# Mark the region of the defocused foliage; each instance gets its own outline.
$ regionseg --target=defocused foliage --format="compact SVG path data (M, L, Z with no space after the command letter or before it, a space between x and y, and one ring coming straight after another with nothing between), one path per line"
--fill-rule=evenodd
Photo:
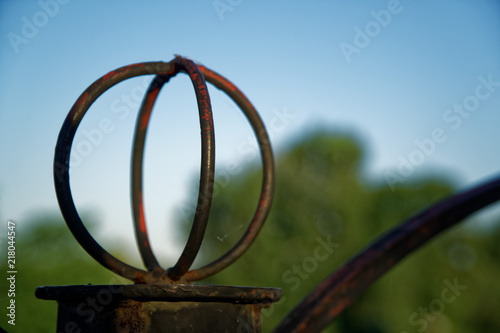
M40 300L35 297L35 289L40 286L52 286L82 284L121 284L125 282L99 265L80 247L60 216L41 216L32 221L26 221L29 229L18 222L16 228L16 266L17 270L16 281L16 326L8 325L5 313L9 299L4 291L8 290L5 278L2 280L0 302L3 310L0 322L0 326L11 332L56 332L57 306L57 301ZM7 269L2 259L1 271L6 273ZM2 247L8 247L2 243Z
M263 331L269 331L315 286L348 259L385 231L424 208L453 193L451 183L438 179L428 179L398 187L394 192L383 182L369 182L360 177L364 152L356 138L328 133L319 133L298 141L276 158L276 193L270 216L256 241L245 255L224 271L202 282L217 284L282 288L284 295L280 302L263 311ZM500 274L500 229L483 231L461 225L440 236L406 259L382 278L360 299L325 331L332 332L434 332L445 333L500 332L500 322L496 312L500 305L500 286L496 283ZM30 229L18 225L17 234L16 328L6 324L6 315L1 316L0 325L12 332L55 332L57 309L56 302L35 299L34 292L37 286L48 285L128 283L108 271L92 260L76 242L60 217L42 217L28 224ZM245 171L226 181L214 200L207 233L196 266L214 259L226 251L238 240L253 215L260 189L261 171L250 165ZM447 282L454 284L455 279L466 288L448 304L440 301ZM0 302L4 310L9 299L3 293ZM180 227L185 236L191 226L188 222ZM320 258L314 250L322 246ZM335 244L325 250L324 243ZM4 278L1 289L7 291ZM427 311L434 306L435 313Z
M363 180L360 174L364 153L359 142L353 137L325 132L307 136L276 158L276 191L272 210L262 231L247 253L228 269L202 282L225 285L241 285L283 288L283 300L263 312L264 331L269 331L319 282L385 231L421 210L453 193L453 186L445 180L431 178L397 187L394 192L383 182L370 182ZM445 333L500 332L500 323L496 311L500 306L500 286L495 283L500 272L499 242L500 231L489 232L487 237L460 225L433 240L401 263L377 282L373 287L325 331L332 332L436 332ZM229 184L215 196L206 235L197 265L205 264L225 252L239 239L251 218L257 203L262 175L258 168L249 167L246 171L230 179ZM450 304L440 301L446 280L453 284L456 278L459 285L468 286ZM336 244L327 258L315 256L315 248L328 241ZM190 225L184 224L184 234L189 231ZM425 313L430 305L436 312Z

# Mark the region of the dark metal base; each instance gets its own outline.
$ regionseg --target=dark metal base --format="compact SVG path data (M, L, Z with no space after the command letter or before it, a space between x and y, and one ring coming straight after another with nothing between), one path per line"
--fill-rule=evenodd
M180 285L98 285L76 286L40 287L35 291L38 298L58 301L59 306L58 315L57 332L81 333L86 332L106 333L113 332L236 332L248 333L261 331L261 309L280 299L281 289L199 285Z

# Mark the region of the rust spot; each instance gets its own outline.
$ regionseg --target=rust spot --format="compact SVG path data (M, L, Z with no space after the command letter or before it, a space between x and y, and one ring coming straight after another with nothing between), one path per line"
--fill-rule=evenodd
M142 303L134 301L129 300L121 302L120 307L116 308L114 321L115 325L115 329L117 333L134 333L147 332L149 328L150 324L150 318L147 312L143 308Z

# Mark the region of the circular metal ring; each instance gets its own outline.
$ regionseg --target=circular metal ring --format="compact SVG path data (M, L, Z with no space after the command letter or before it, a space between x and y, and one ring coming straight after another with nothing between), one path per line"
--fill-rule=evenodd
M103 266L124 277L140 283L156 281L161 274L161 268L152 267L156 269L148 272L126 264L110 254L99 245L86 229L77 212L71 193L69 178L69 162L72 143L77 129L86 112L96 99L107 90L118 83L129 78L142 75L155 74L168 77L174 76L180 70L189 71L188 60L182 61L178 57L169 63L157 62L143 63L126 66L111 72L97 80L84 91L72 107L63 124L56 145L54 163L54 177L56 193L61 211L69 228L82 247L97 261ZM202 139L202 152L209 158L202 167L202 175L206 184L200 187L200 191L204 191L206 197L210 198L213 187L214 153L214 133L207 88L199 88L205 84L203 78L198 74L193 73L191 76L196 90L198 86L197 98L203 90L206 94L206 99L198 102L199 106L204 103L204 109L200 108L200 124L202 131L205 135ZM199 230L194 234L198 235L200 229L206 229L206 219L203 226L203 221L199 221L198 225L193 224L193 229ZM205 215L208 220L209 203ZM202 236L196 241L201 244Z
M256 238L262 227L269 213L271 207L274 191L274 160L269 137L265 128L265 126L255 108L242 92L233 84L227 79L215 72L203 66L199 66L207 81L226 93L239 107L244 113L250 123L257 138L261 154L263 171L262 179L262 183L258 206L250 223L246 231L237 243L226 253L211 263L201 268L193 270L187 273L185 278L187 282L192 281L200 280L217 273L231 264L241 256L246 251Z
M190 60L177 56L172 62L181 70L187 73L191 78L197 98L200 115L200 120L202 144L202 151L200 185L196 210L191 231L186 245L177 263L162 276L165 281L177 281L188 271L198 252L203 239L210 211L213 191L215 156L215 150L213 120L209 95L203 75L195 64ZM142 185L142 171L145 139L152 109L161 88L173 75L157 76L152 82L143 101L137 120L132 155L132 180L131 195L135 228L139 249L144 262L150 271L160 267L152 252L147 233L145 217L143 206Z
M263 166L263 175L261 191L258 206L248 228L238 242L225 254L211 263L201 268L189 271L184 276L180 277L180 281L189 282L203 279L224 269L236 260L249 248L261 229L270 209L274 190L274 161L268 135L263 123L254 107L241 91L229 81L220 75L199 64L199 68L207 81L223 91L237 104L244 113L250 123L259 143ZM146 133L150 115L159 90L165 81L158 75L151 85L140 111L135 131L135 138L144 138ZM134 188L132 193L140 193L142 188L141 171L143 160L144 139L134 143L133 169L132 171ZM134 213L138 220L145 220L144 213L141 209L142 198L134 194L138 198L134 204ZM170 272L166 272L172 280L178 280L179 276L171 276ZM155 84L156 80L160 82L159 89Z

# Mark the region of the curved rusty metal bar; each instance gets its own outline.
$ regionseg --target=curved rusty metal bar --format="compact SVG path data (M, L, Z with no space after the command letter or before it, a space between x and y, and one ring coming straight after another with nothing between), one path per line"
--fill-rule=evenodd
M148 92L141 106L141 110L137 119L137 126L144 130L135 132L132 151L132 162L131 166L132 170L131 181L131 196L133 220L137 244L144 264L149 271L163 271L153 253L147 230L144 210L143 197L142 175L143 171L142 158L144 151L144 146L148 121L150 116L153 105L164 83L168 82L171 76L163 76L163 81L153 80L148 89ZM143 112L144 108L148 111Z
M143 205L142 186L142 171L145 137L153 105L163 85L180 71L186 72L193 83L198 105L201 131L202 147L200 182L197 207L188 241L180 257L175 265L168 270L168 277L174 281L178 280L186 273L193 262L200 248L206 228L211 205L214 179L215 153L215 140L211 105L208 90L203 75L193 61L177 56L172 62L175 70L167 75L157 76L150 85L138 116L134 140L132 158L132 179L131 194L135 229L138 246L145 265L151 271L162 271L152 251L148 237Z
M186 282L193 281L202 279L217 273L231 264L241 256L246 251L256 238L264 223L268 215L272 202L274 190L274 160L271 147L270 142L265 126L255 108L242 92L233 84L225 78L217 73L201 65L199 67L208 82L226 93L239 107L244 113L250 123L257 138L261 153L263 173L262 184L259 201L259 204L247 229L238 242L226 253L211 263L201 268L194 270L188 272L185 277Z
M268 135L263 123L254 107L238 88L229 81L220 75L203 66L199 65L198 67L207 81L225 92L240 108L245 114L253 129L260 147L263 166L263 176L259 204L247 230L238 242L225 254L213 262L201 268L189 271L183 276L183 274L172 275L172 268L166 272L167 279L180 282L190 282L200 280L221 271L240 257L252 243L261 229L270 210L274 188L274 161ZM142 202L142 176L143 153L146 133L153 106L161 88L170 78L169 76L157 76L153 81L142 104L135 130L135 136L132 163L132 185L133 207L136 224L136 233L143 235L139 245L145 247L149 244L147 236L140 226L144 223L145 231L145 220ZM190 240L185 248L191 251ZM141 253L149 250L141 248Z
M328 277L298 304L294 310L287 315L273 332L277 333L320 332L337 317L382 275L407 255L446 229L456 224L469 215L494 202L500 200L500 178L454 196L439 203L395 227L384 235L338 270Z
M137 76L153 74L164 75L171 75L175 69L172 63L154 62L129 65L110 72L94 82L79 97L68 114L63 124L55 147L54 168L54 179L55 189L59 205L64 218L70 230L79 243L97 262L119 275L137 282L145 282L153 278L153 273L141 270L124 263L103 249L90 234L85 227L77 211L72 197L69 178L70 158L71 148L76 131L84 115L95 100L107 90L121 81Z

